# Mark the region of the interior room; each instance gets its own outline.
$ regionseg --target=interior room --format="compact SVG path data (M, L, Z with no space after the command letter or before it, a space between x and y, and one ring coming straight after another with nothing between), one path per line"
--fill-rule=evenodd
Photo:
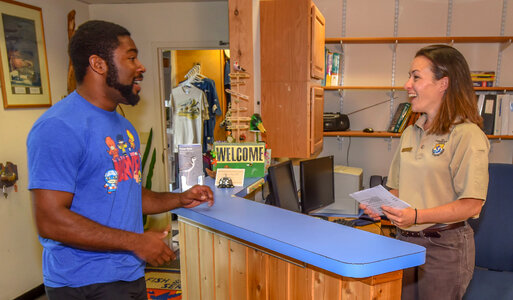
M306 6L310 15L310 2L273 11L271 5L280 0L17 0L21 3L41 8L49 87L52 105L68 95L68 15L73 9L76 26L90 20L106 20L127 27L138 49L138 57L146 67L139 104L133 107L125 105L119 111L135 126L141 141L141 149L145 149L151 132L152 139L151 148L155 149L152 190L162 192L176 189L177 157L172 148L168 111L171 91L179 87L193 68L198 65L201 75L214 80L219 100L219 114L215 115L214 141L226 141L230 133L236 141L254 142L258 137L269 145L273 164L291 159L296 183L300 181L300 161L311 158L333 156L334 165L362 169L362 188L369 188L372 176L387 176L391 161L400 141L400 133L389 133L388 128L398 106L409 99L403 86L408 80L410 63L419 47L434 43L448 43L463 53L472 71L495 71L497 89L477 91L512 94L513 88L513 48L510 41L482 42L488 37L513 37L513 5L506 0L312 0L324 20L324 35L310 44L312 20L299 18L285 26L278 21L283 14L283 20L292 20ZM12 299L40 291L42 283L42 249L33 217L31 195L27 188L28 179L26 138L33 124L49 107L8 107L5 100L0 112L0 163L13 162L17 167L18 178L15 186L4 187L0 202L0 254L3 264L0 274L0 299ZM267 132L259 137L252 132L231 132L221 125L228 110L225 88L225 64L234 70L234 61L250 75L240 91L251 99L245 103L244 117L260 114ZM490 146L489 163L513 164L513 133L488 135ZM324 132L313 112L347 114L350 124L349 130ZM331 51L341 53L339 79L330 87L324 87L324 47ZM310 78L310 50L322 42L322 77ZM272 244L256 245L255 241L249 240L249 256L261 258L257 252L265 248L270 257L277 253ZM159 227L172 221L169 212L150 217L146 228ZM389 42L352 42L343 38L374 38L389 37ZM401 37L440 37L428 42L400 42ZM264 299L257 277L246 288ZM310 103L310 87L318 87L319 101ZM453 37L481 37L480 41L462 42ZM303 291L299 285L291 285L287 299L296 299L290 290ZM276 38L280 30L286 33L286 38ZM286 274L294 274L293 267L287 267ZM188 212L184 208L181 217L188 218ZM297 268L298 262L293 255L291 261ZM362 132L366 128L372 128L373 133ZM186 223L180 230L191 230ZM188 299L199 299L192 294Z

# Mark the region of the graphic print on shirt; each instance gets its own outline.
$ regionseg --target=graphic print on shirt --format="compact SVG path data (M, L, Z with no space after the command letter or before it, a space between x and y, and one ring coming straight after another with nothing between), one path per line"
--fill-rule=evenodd
M106 182L104 186L109 194L117 190L118 183L124 181L132 179L138 184L140 184L142 176L141 171L141 162L139 150L135 146L135 140L133 135L129 130L125 130L128 137L128 144L125 140L125 137L121 134L116 135L117 144L109 135L104 139L107 147L107 152L112 158L113 168L106 171L104 176Z
M190 98L184 103L179 106L178 115L181 116L186 117L192 120L196 119L201 116L201 111L200 102L193 98Z

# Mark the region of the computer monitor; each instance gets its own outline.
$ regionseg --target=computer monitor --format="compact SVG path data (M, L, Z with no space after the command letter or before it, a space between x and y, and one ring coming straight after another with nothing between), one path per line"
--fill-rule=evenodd
M306 214L318 209L334 203L334 160L333 156L327 156L303 161L300 162L300 188L302 212Z
M301 212L299 202L292 163L290 160L281 163L269 166L268 173L268 180L272 199L270 204L289 210L297 212Z

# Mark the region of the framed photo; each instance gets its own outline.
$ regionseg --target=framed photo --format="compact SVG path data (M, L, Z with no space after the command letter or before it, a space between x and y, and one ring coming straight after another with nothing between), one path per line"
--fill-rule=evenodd
M51 106L51 99L44 34L41 8L10 0L0 0L0 81L4 108L45 107Z

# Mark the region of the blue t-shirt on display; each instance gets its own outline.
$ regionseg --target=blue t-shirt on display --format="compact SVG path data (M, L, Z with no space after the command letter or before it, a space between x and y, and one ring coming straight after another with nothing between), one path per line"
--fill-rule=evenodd
M209 119L204 121L203 140L203 152L205 153L207 150L207 144L214 144L214 133L216 121L216 116L221 115L222 113L215 85L215 81L209 78L205 78L198 82L194 82L193 85L202 90L205 94L209 107L208 109L209 113Z
M75 91L49 109L36 121L27 138L29 181L28 189L42 189L68 192L74 194L70 210L105 226L138 233L143 233L142 219L140 142L136 131L130 122L115 111L106 111L91 104ZM40 241L43 246L43 274L44 284L50 287L60 287L64 286L77 287L91 284L118 281L132 281L143 277L145 262L130 252L99 252L81 250L50 239L40 237Z

